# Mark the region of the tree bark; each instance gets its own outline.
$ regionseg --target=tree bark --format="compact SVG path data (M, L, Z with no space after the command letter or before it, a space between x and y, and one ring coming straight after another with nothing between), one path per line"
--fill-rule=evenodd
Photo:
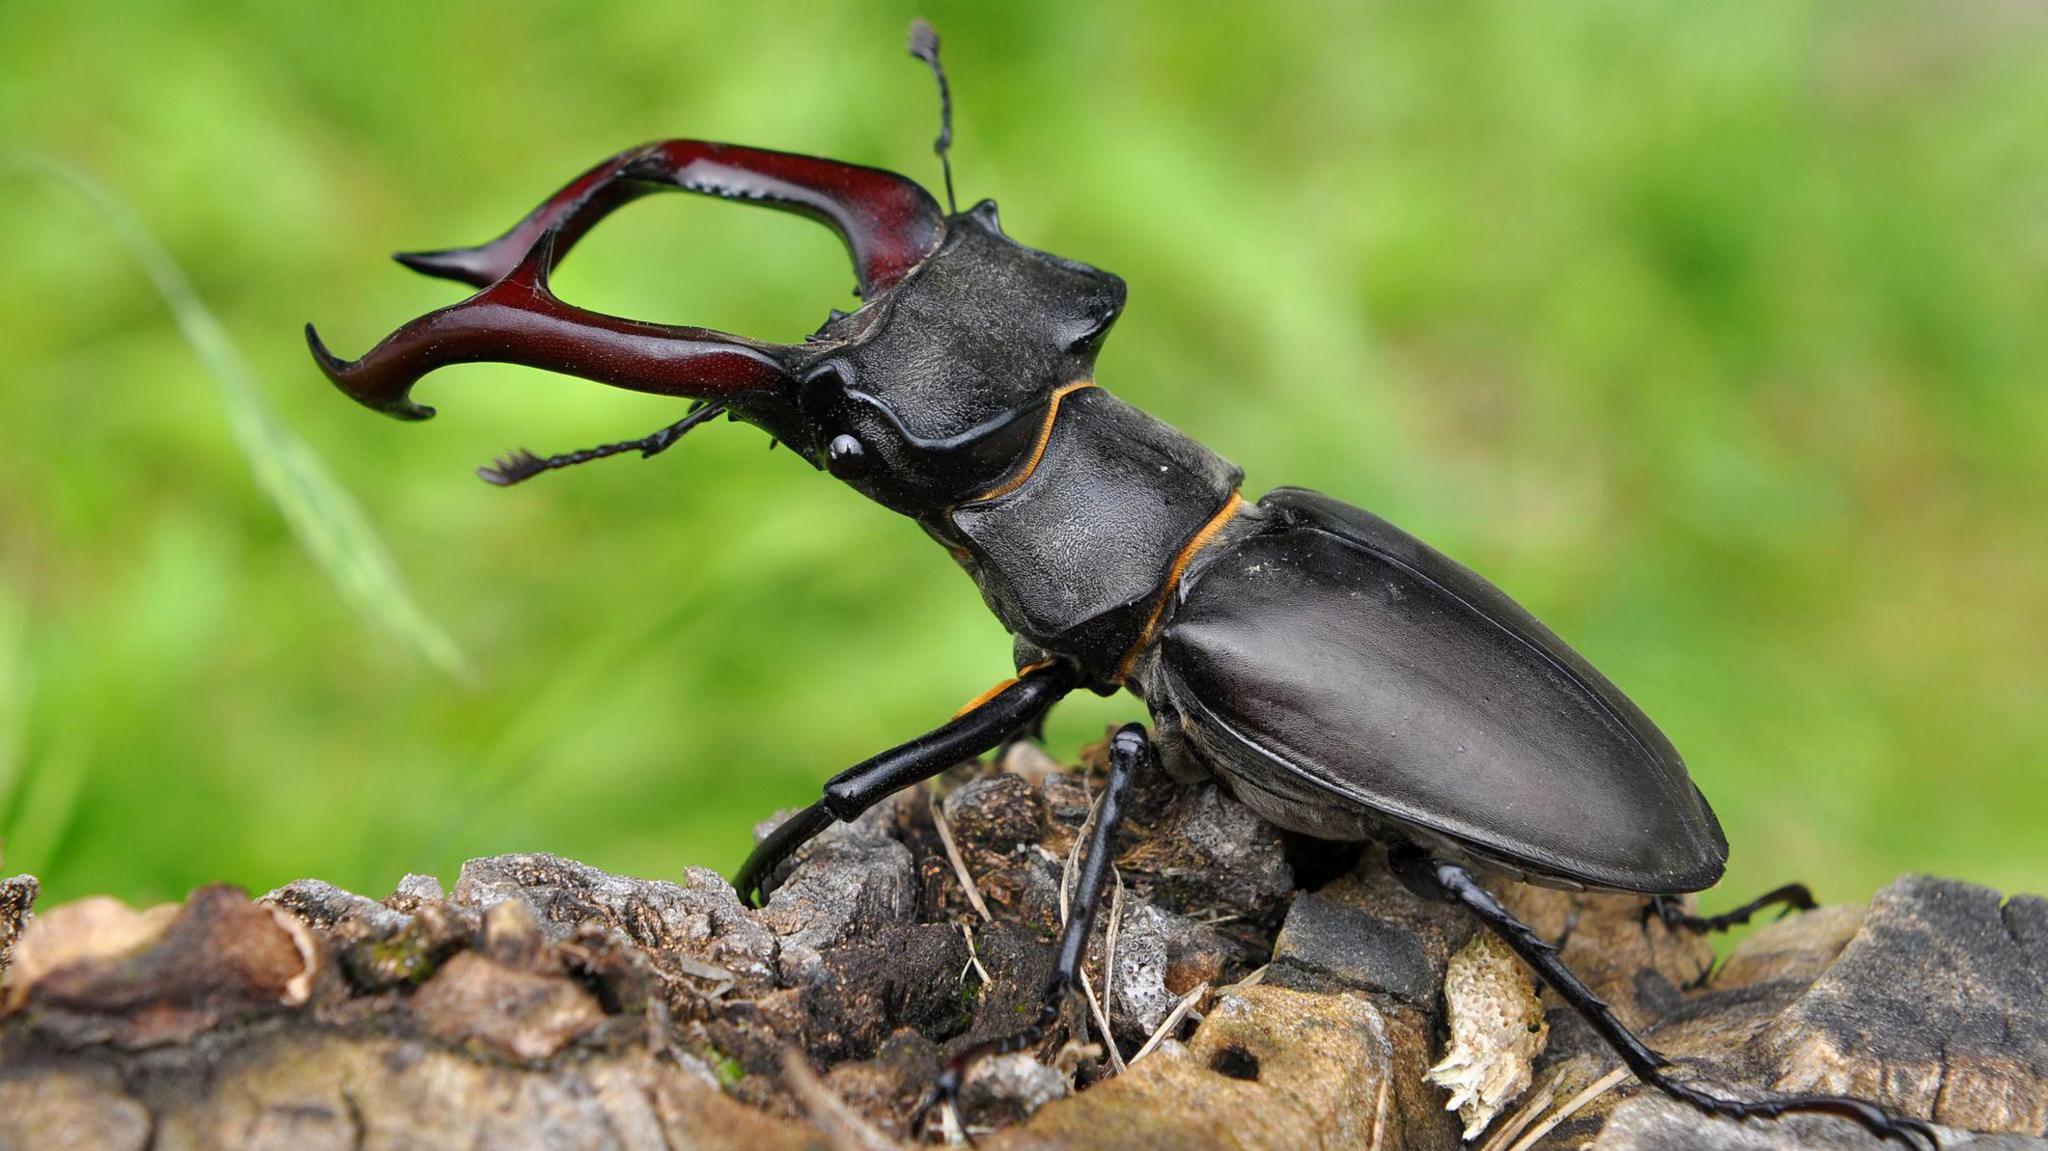
M0 1148L885 1148L947 1137L950 1115L912 1130L911 1116L950 1050L1017 1027L1049 968L1063 870L1088 810L1090 770L1064 771L1023 747L1000 766L962 765L930 792L920 788L820 837L763 910L745 909L722 877L693 867L677 881L629 879L543 854L471 860L452 887L412 875L381 901L304 880L254 900L222 886L146 912L91 899L30 914L37 890L26 876L0 884ZM1061 1035L1042 1050L988 1061L970 1077L957 1116L985 1147L1207 1147L1430 1149L1483 1148L1859 1148L1879 1145L1848 1122L1822 1117L1742 1124L1705 1118L1637 1088L1585 1026L1483 942L1457 908L1415 899L1388 875L1382 853L1283 837L1214 787L1141 787L1118 862L1122 894ZM1971 1148L2048 1147L2048 900L1908 875L1863 907L1828 907L1764 925L1716 966L1710 943L1644 917L1642 899L1497 885L1514 908L1689 1079L1741 1097L1780 1091L1847 1092L1979 1137Z

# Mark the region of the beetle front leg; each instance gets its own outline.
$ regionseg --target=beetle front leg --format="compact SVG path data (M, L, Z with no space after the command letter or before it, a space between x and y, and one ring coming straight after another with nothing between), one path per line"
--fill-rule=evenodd
M1555 947L1518 919L1463 866L1437 859L1411 845L1402 845L1389 852L1389 862L1396 874L1411 891L1462 905L1513 951L1600 1035L1641 1083L1705 1113L1740 1120L1804 1113L1828 1114L1850 1120L1882 1139L1897 1140L1910 1146L1940 1147L1931 1125L1916 1119L1892 1115L1873 1103L1844 1096L1805 1095L1742 1100L1714 1095L1669 1077L1669 1061L1650 1048L1615 1015L1611 1008L1563 963Z
M827 782L822 799L777 826L747 858L733 883L745 901L765 900L777 866L833 822L850 821L885 798L996 746L1021 728L1034 723L1078 684L1078 675L1064 664L1049 663L1035 666L968 705L948 723L924 735L865 760Z
M1109 742L1109 776L1092 826L1083 847L1073 893L1073 906L1061 933L1056 961L1035 1021L1017 1033L971 1045L951 1058L916 1115L920 1117L936 1104L953 1102L971 1064L985 1057L1028 1049L1043 1041L1069 995L1076 988L1097 912L1114 857L1115 841L1135 778L1141 770L1157 768L1156 753L1142 725L1133 723L1118 729Z
M1749 922L1756 913L1769 907L1783 905L1785 915L1795 911L1812 911L1817 904L1809 888L1804 883L1790 883L1775 889L1737 908L1716 915L1704 917L1686 913L1675 899L1664 896L1652 896L1645 910L1645 919L1656 917L1672 930L1686 930L1698 934L1718 933Z
M1019 728L1003 740L996 750L996 760L1001 763L1013 747L1021 744L1034 743L1043 744L1045 737L1044 723L1047 713L1041 713L1038 717Z

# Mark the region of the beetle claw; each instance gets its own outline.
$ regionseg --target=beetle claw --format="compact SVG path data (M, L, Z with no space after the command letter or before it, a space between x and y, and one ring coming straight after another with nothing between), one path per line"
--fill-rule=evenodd
M1669 930L1705 934L1723 932L1733 927L1745 925L1759 912L1773 906L1780 906L1779 918L1798 912L1814 910L1818 905L1807 886L1801 883L1789 883L1771 891L1742 906L1717 915L1704 917L1687 913L1674 897L1653 894L1646 904L1643 913L1644 927L1652 917L1661 920Z

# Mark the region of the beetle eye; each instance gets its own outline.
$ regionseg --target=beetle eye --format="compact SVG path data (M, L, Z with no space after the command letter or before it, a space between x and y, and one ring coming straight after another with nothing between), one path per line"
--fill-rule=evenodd
M865 471L867 462L865 448L859 439L849 434L839 434L828 443L826 466L828 471L836 477L843 479L850 479Z

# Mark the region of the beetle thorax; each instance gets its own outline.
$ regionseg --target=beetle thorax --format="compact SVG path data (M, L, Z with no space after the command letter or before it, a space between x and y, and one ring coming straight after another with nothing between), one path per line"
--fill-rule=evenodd
M1019 245L1001 233L992 202L948 218L945 240L914 274L858 312L835 318L813 338L819 353L804 368L801 404L806 424L816 428L813 459L866 495L915 518L969 571L1000 620L1034 650L1072 658L1099 683L1112 683L1159 608L1177 555L1232 498L1240 473L1190 437L1111 396L1092 380L1096 353L1125 301L1123 281L1097 269Z

